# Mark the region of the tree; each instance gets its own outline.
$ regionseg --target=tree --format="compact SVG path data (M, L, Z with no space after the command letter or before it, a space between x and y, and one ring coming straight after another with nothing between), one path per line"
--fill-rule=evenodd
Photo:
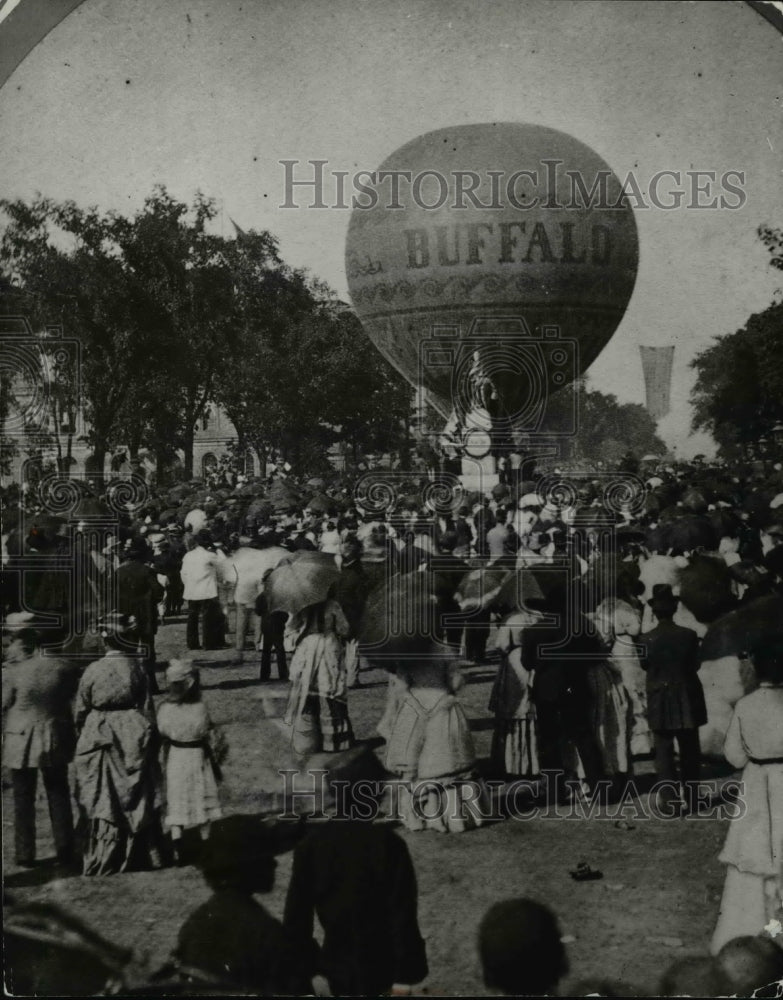
M238 337L237 350L223 362L216 375L214 396L237 428L240 444L252 446L263 463L268 451L277 451L294 464L312 471L328 466L327 451L336 441L346 442L356 460L363 452L405 449L411 391L407 384L369 343L355 315L324 284L286 266L278 257L276 241L268 234L237 230L237 238L221 250L232 271L234 286L232 328Z
M186 472L191 475L194 426L212 392L215 376L224 354L232 352L235 340L232 327L233 278L222 252L225 241L208 233L207 225L215 216L214 203L199 194L190 208L158 186L133 218L39 198L28 205L21 201L0 201L8 219L0 246L0 274L20 291L27 315L36 329L56 323L82 344L79 378L93 470L102 472L106 455L114 443L128 443L132 451L147 443L164 459L177 446L184 447Z
M78 381L82 390L81 401L88 426L87 440L92 450L92 468L101 472L116 429L118 415L149 354L150 345L141 334L136 304L141 295L134 289L117 248L119 217L99 214L96 209L82 210L70 202L59 204L39 196L30 206L21 201L0 201L9 221L0 243L0 273L18 290L20 303L34 330L57 324L81 343L81 367L60 374ZM75 392L76 382L68 386L63 381L59 389L63 398Z
M225 257L225 240L206 231L209 223L217 215L214 202L197 193L192 208L170 196L164 187L157 186L137 216L118 225L117 242L134 294L137 321L142 339L151 349L121 413L120 425L132 447L143 441L155 451L162 465L171 454L173 442L182 447L185 457L185 475L192 476L194 427L214 392L217 373L226 355L232 355L238 343L233 323L234 280L231 268Z
M720 452L728 457L737 453L747 454L749 446L770 433L775 425L783 419L783 353L781 349L781 335L783 331L783 303L775 303L760 313L752 315L743 329L732 334L719 336L690 363L698 375L691 396L694 411L693 428L709 431L718 443Z
M783 230L772 227L768 225L760 225L758 232L760 238L771 254L770 266L783 271Z
M316 390L321 399L322 421L333 428L336 438L348 445L355 465L365 453L400 452L403 467L409 463L410 431L413 391L409 384L369 342L359 320L351 310L338 303L327 302L318 312L310 333L312 347L325 362L316 366L314 373L319 378Z

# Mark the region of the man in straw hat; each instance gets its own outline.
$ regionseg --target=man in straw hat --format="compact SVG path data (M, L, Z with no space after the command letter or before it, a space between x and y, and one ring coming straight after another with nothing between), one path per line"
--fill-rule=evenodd
M654 735L655 766L658 779L669 782L676 781L674 745L676 739L680 758L680 777L686 794L698 783L700 764L699 727L708 721L702 685L698 676L699 662L699 642L697 634L693 630L676 625L672 620L679 602L669 584L655 584L649 604L659 624L640 637L641 651L640 663L646 674L648 724Z

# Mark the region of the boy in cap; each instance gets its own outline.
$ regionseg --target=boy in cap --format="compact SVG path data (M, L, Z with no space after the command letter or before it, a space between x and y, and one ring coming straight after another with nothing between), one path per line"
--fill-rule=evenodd
M201 864L203 875L214 894L190 915L180 930L173 957L182 978L200 982L206 974L230 986L258 995L312 995L312 987L302 955L296 954L289 936L279 921L270 915L253 897L254 893L265 893L272 889L276 865L274 854L287 848L282 838L257 818L245 815L233 815L215 822L203 852Z
M673 741L677 740L680 762L680 776L686 796L698 782L700 763L699 727L708 721L703 691L699 676L699 642L697 634L693 630L676 625L672 620L679 601L668 584L655 584L649 604L658 621L656 627L640 636L640 664L647 674L648 724L654 735L655 766L658 779L670 782L676 780Z

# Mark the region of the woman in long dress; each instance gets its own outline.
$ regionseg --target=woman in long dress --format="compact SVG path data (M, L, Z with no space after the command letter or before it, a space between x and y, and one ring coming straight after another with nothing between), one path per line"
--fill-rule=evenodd
M601 753L604 773L609 777L616 779L631 773L630 737L633 714L630 696L625 684L624 655L626 647L620 638L622 634L636 627L632 621L633 609L623 601L605 600L597 609L592 617L606 650L606 660L588 668L588 681L592 696L593 728Z
M518 610L507 616L498 628L494 646L501 652L501 663L490 695L489 708L495 717L491 751L492 763L497 771L507 776L533 778L540 774L535 728L535 707L532 700L532 689L534 682L534 671L522 662L522 635L525 628L535 625L542 617L539 613L529 610Z
M411 831L430 829L442 832L461 832L481 825L486 811L486 791L475 770L476 756L467 718L456 696L462 681L452 659L444 657L398 662L394 682L397 696L390 705L386 766L399 780L399 811L405 827Z
M293 616L288 625L288 632L296 634L296 643L290 666L291 687L285 721L292 729L292 748L296 754L303 755L320 752L338 752L352 747L354 739L347 706L347 677L344 640L349 635L349 625L338 603L331 599L317 604L308 606Z
M84 875L105 875L142 867L160 867L161 832L158 818L160 775L157 759L157 735L151 719L151 705L146 674L138 657L127 655L122 648L135 641L135 621L131 616L114 614L103 620L101 633L108 650L103 658L89 665L80 679L75 702L75 719L78 735L75 758L77 797L85 833L83 871Z
M779 641L753 656L761 687L737 701L726 737L724 748L725 757L734 767L743 767L744 794L739 803L743 808L742 813L732 820L719 860L727 866L726 876L718 920L711 943L711 952L716 955L726 942L740 936L761 934L771 920L783 921L783 642Z

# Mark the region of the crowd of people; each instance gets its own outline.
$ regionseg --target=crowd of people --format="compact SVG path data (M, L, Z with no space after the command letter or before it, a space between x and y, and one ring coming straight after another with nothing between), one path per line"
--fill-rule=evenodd
M427 975L426 953L416 924L415 877L405 844L387 828L370 823L322 824L297 844L284 926L280 927L249 897L271 878L273 850L236 817L220 817L221 742L200 696L192 652L234 647L236 661L246 660L250 625L262 684L270 681L272 660L286 693L291 750L303 762L321 753L336 774L347 759L367 761L351 724L351 693L367 670L384 667L389 676L386 706L377 727L386 744L381 783L393 779L402 785L401 817L406 829L463 832L485 821L486 775L525 782L547 805L590 794L607 803L623 797L642 759L653 757L657 797L671 818L700 811L704 755L743 771L745 807L731 823L721 859L728 872L710 956L670 970L665 991L690 983L736 985L739 969L773 969L781 951L767 930L783 918L783 478L779 470L693 464L636 468L619 500L598 474L574 470L498 484L484 494L433 492L424 480L380 509L369 495L337 480L302 483L281 475L263 482L181 486L152 492L119 513L119 529L108 541L89 529L90 518L112 508L112 486L81 497L68 519L7 506L11 532L4 531L5 762L13 777L17 863L31 865L35 856L34 800L37 772L43 773L59 862L72 865L78 841L81 871L88 876L186 860L182 833L192 827L204 843L197 857L216 895L183 926L177 960L185 973L206 962L255 989L306 993L313 976L323 976L331 992L362 994L409 989ZM553 992L568 968L553 914L527 900L495 906L480 923L479 944L487 988L507 994ZM489 705L494 721L491 761L479 763L459 693L467 665L497 665ZM161 621L177 618L187 604L185 650L165 667L166 695L160 695L154 637ZM247 915L242 939L223 940L220 915L232 907ZM259 881L238 876L235 861L252 848ZM67 766L74 759L78 823L72 815ZM320 950L311 942L315 913L326 934ZM300 959L284 968L289 947Z

